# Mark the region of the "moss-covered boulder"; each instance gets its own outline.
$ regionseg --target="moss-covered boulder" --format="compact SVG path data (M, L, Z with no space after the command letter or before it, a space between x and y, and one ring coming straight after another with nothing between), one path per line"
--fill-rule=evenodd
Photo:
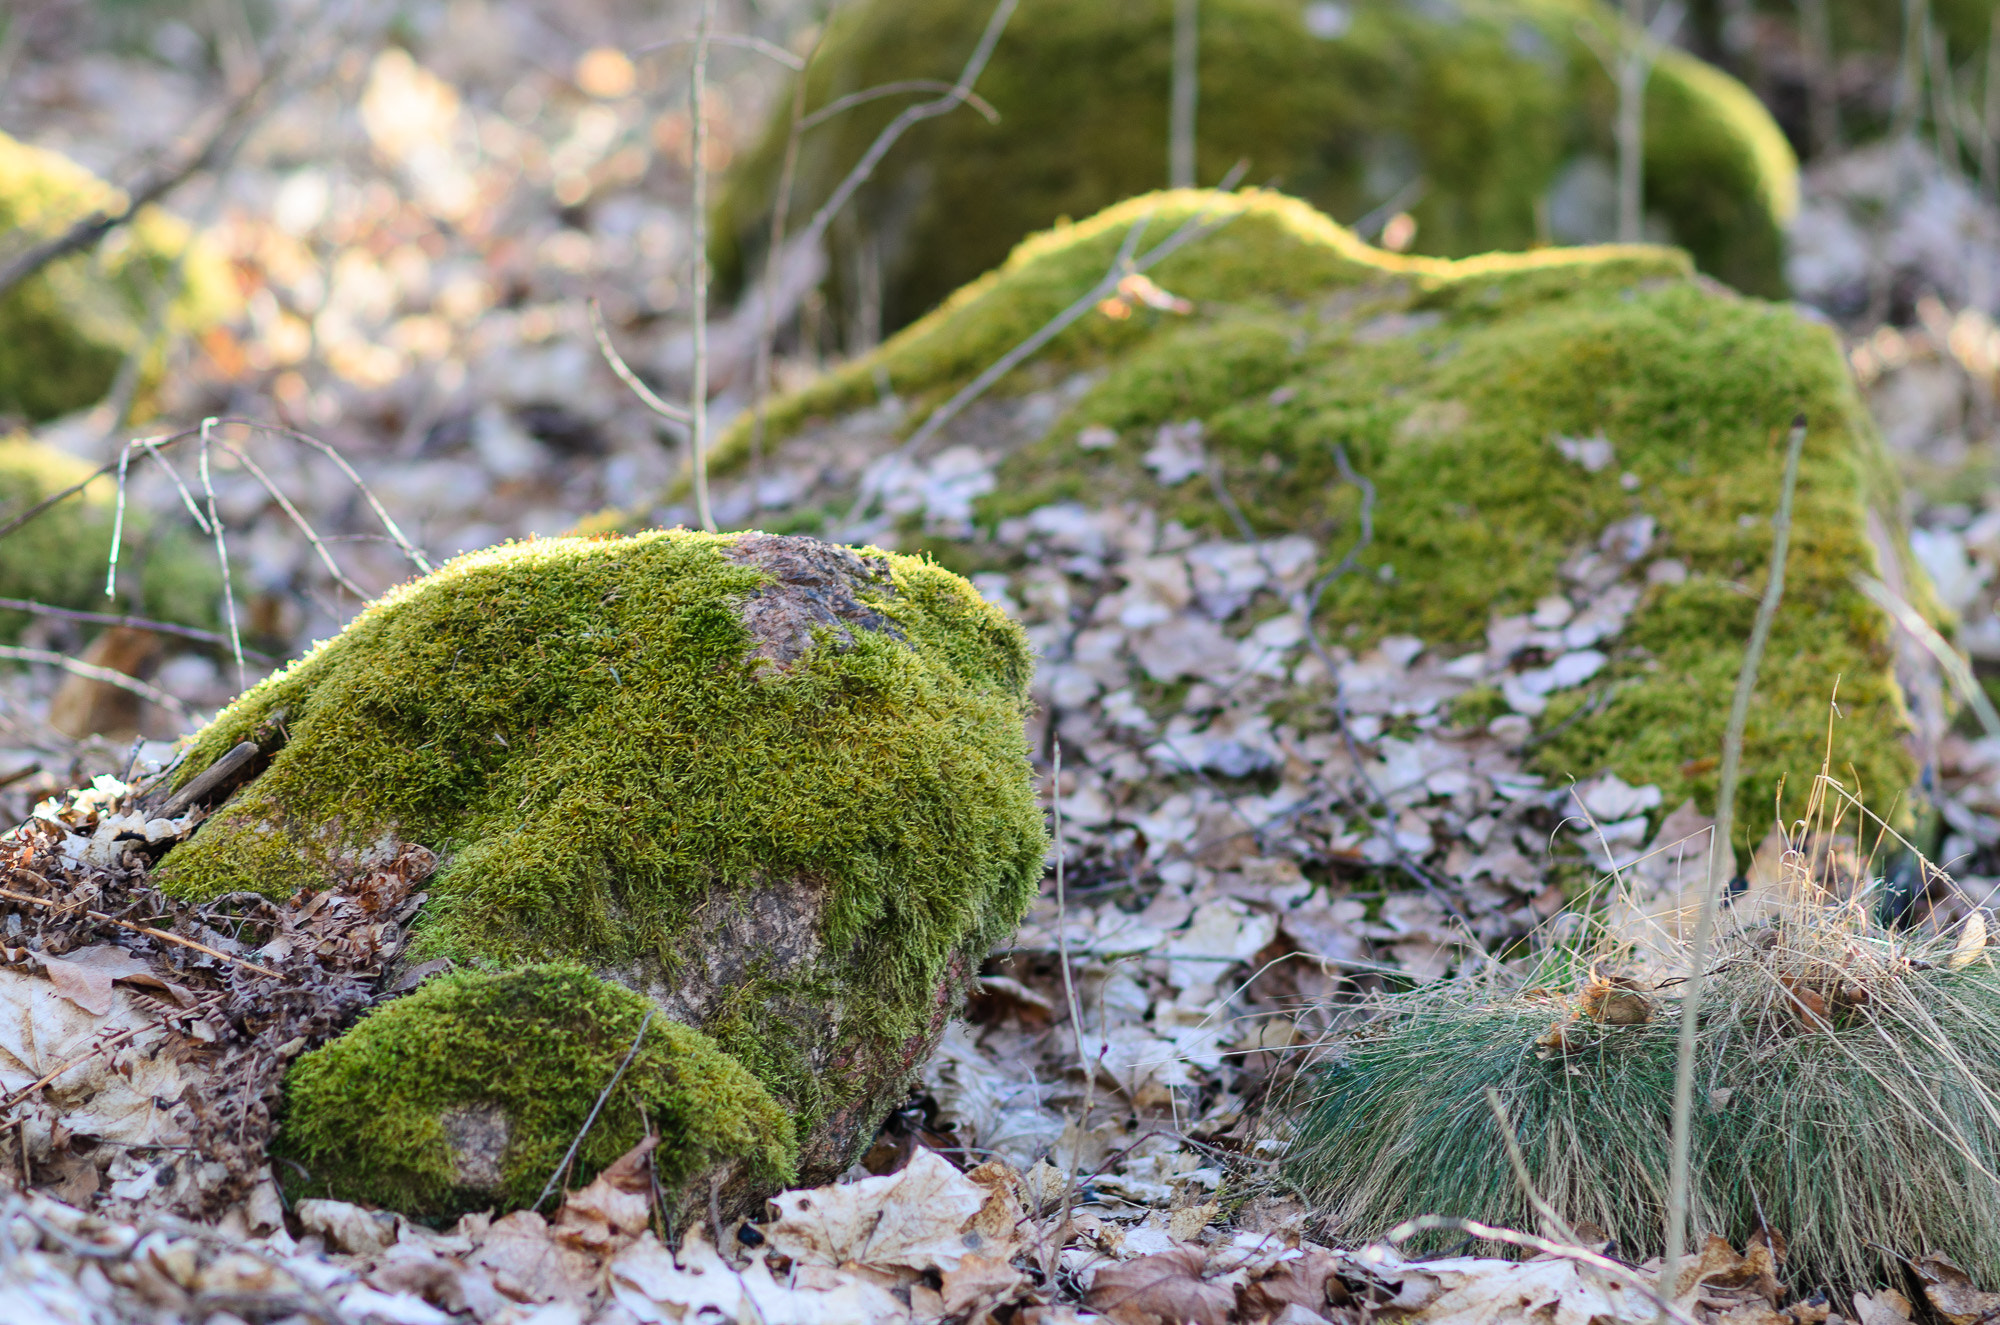
M211 545L175 526L128 511L120 548L119 601L108 604L104 592L115 514L116 485L107 476L0 539L0 595L76 609L133 611L158 620L209 626L219 615L221 577ZM19 434L0 438L0 522L90 477L91 466ZM0 609L0 637L14 639L30 619L23 613Z
M560 1167L602 1087L639 1046L574 1160L577 1174L599 1171L650 1130L662 1137L655 1162L663 1190L674 1194L677 1225L706 1210L711 1184L733 1209L791 1180L797 1163L793 1118L737 1059L698 1031L660 1016L647 1023L648 999L574 964L534 966L504 974L453 973L372 1012L342 1038L303 1059L291 1075L280 1153L310 1175L295 1194L334 1196L443 1219L474 1209L531 1206Z
M1216 181L1241 160L1253 181L1267 183L1348 221L1387 205L1407 207L1418 222L1414 251L1450 257L1614 238L1613 89L1581 26L1614 44L1621 35L1611 11L1584 0L1345 0L1339 5L1289 0L1207 0L1200 8L1198 179ZM851 311L869 301L878 272L883 327L898 329L1001 260L1024 235L1166 184L1172 0L1023 0L976 87L1002 117L993 125L968 108L915 127L879 165L831 232L833 290ZM1663 55L1647 90L1645 200L1658 237L1688 248L1700 269L1752 294L1781 293L1782 229L1796 205L1796 164L1781 132L1748 90L1714 68L1673 50ZM808 72L808 109L896 79L955 78L993 8L986 0L870 0L839 10ZM770 203L790 125L782 116L729 177L714 228L716 271L729 282L761 269ZM907 97L871 101L806 134L793 207L801 219L828 196Z
M156 347L145 343L157 303L166 292L175 294L164 324L167 332L195 331L225 314L234 301L230 277L220 256L193 236L186 224L157 208L147 208L96 249L53 262L0 299L0 413L39 421L91 405L107 393L123 361L134 352L147 353L147 380L158 371ZM61 232L83 217L123 205L119 193L73 161L0 134L0 251L8 256Z
M281 729L285 742L266 768L162 863L161 887L202 898L247 889L275 896L325 886L406 842L441 852L407 960L446 958L482 972L567 960L652 999L670 1023L706 1034L795 1120L799 1177L819 1180L847 1166L935 1043L985 952L1015 926L1040 878L1045 836L1028 773L1022 729L1031 658L1021 631L959 578L923 560L793 538L671 532L608 540L554 539L471 553L377 601L336 638L244 695L193 741L181 784L243 741ZM284 1134L340 1174L369 1169L374 1120L345 1093L367 1060L410 1075L383 1086L426 1139L393 1179L414 1202L448 1204L447 1109L492 1108L510 1120L499 1168L510 1201L609 1078L601 1071L549 1072L533 1111L472 1052L463 1074L431 1064L409 1045L485 1042L484 1022L453 999L515 1000L517 986L468 983L404 1011L389 1009L299 1065ZM521 1016L522 1049L574 999L636 1005L564 975L560 999ZM620 1052L635 1031L625 1018L575 1053ZM635 1142L638 1114L624 1113L604 1137L599 1158ZM707 1063L705 1041L676 1032L659 1051ZM727 1147L662 1159L691 1173Z
M1724 721L1766 570L1786 437L1795 414L1809 418L1785 592L1748 720L1738 848L1763 837L1783 778L1791 815L1829 754L1830 703L1833 773L1885 810L1907 804L1915 772L1889 622L1853 584L1858 572L1900 583L1921 609L1930 603L1902 548L1897 484L1831 330L1789 307L1742 296L1696 275L1684 254L1656 247L1605 247L1443 261L1381 253L1297 200L1249 191L1151 194L1024 242L1009 261L867 357L772 405L766 463L829 476L760 522L847 532L864 473L880 537L928 551L1037 615L1047 675L1079 672L1127 707L1099 713L1105 731L1182 731L1186 750L1220 721L1292 732L1232 795L1266 797L1307 741L1328 742L1328 768L1344 759L1321 670L1295 632L1262 663L1248 648L1288 607L1281 596L1230 595L1220 576L1239 534L1209 479L1220 477L1259 540L1309 540L1307 565L1333 571L1356 546L1355 568L1327 586L1316 619L1327 644L1365 670L1378 643L1408 637L1451 663L1425 683L1453 696L1427 718L1385 716L1383 738L1431 742L1515 709L1523 758L1555 786L1608 773L1659 790L1651 827L1687 797L1712 807ZM1149 247L1193 220L1211 229L1146 274L1191 312L1127 305L1086 315L922 446L887 458L930 412L1095 284L1138 224ZM1172 765L1142 736L1117 820L1155 835ZM1160 603L1225 641L1189 640L1179 676L1146 660L1146 620L1123 609ZM717 509L746 510L746 422L717 451ZM1215 539L1207 603L1198 564L1173 601L1152 591L1162 557ZM1367 832L1366 800L1346 817ZM1190 682L1210 683L1193 714Z

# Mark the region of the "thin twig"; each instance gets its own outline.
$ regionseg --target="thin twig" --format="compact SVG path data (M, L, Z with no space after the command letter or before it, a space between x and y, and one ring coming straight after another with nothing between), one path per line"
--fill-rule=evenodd
M1532 1180L1512 1125L1506 1113L1497 1088L1489 1085L1484 1092L1487 1104L1498 1125L1510 1166L1518 1184L1536 1215L1568 1243L1581 1247L1583 1242L1574 1229L1541 1195Z
M1134 252L1151 215L1142 215L1129 230L1105 275L1091 288L969 382L929 416L895 452L896 456L911 453L928 441L995 384L1091 310L1128 276L1144 272L1194 241L1207 236L1234 219L1234 214L1212 219L1206 211L1197 211L1160 244L1135 258ZM1227 192L1241 172L1240 165L1217 188Z
M163 942L195 950L220 960L282 981L289 978L280 972L170 932L128 921L94 910L81 910L82 914L95 921L112 924ZM0 898L33 905L61 912L72 911L72 907L56 901L0 887Z
M717 531L709 501L706 446L708 373L707 316L709 271L707 249L708 237L706 152L709 128L704 105L710 36L716 0L703 0L696 36L696 49L690 90L692 123L693 215L692 257L693 275L692 339L693 361L689 403L693 481L697 521L708 533Z
M227 637L215 632L129 614L102 613L64 608L31 600L0 597L0 610L20 611L32 615L98 625L131 627L214 645L227 645ZM277 662L273 656L246 648L244 656L266 664Z
M224 531L218 510L210 469L211 421L205 419L201 433L202 443L198 453L198 470L206 498L206 503L222 579L223 601L239 691L247 689L247 675L242 647Z
M878 99L909 92L925 91L943 93L962 101L977 111L992 125L1000 122L999 112L986 100L970 90L942 80L926 79L906 79L878 85L840 97L808 115L802 115L797 122L801 130L809 130L847 110Z
M705 38L707 43L733 46L755 51L795 71L803 71L806 61L782 46L765 39L746 34L708 32ZM681 45L698 44L704 40L703 34L699 30L696 34L671 37L639 47L631 53L638 56Z
M610 1080L603 1089L575 1137L536 1201L531 1205L530 1210L538 1210L554 1190L591 1130L604 1105L639 1051L648 1028L659 1008L653 1007L648 1009L631 1046Z
M2000 737L2000 714L1975 677L1964 657L1909 604L1883 582L1866 574L1857 574L1852 581L1862 593L1891 616L1898 625L1933 656L1953 687L1976 715L1989 736Z
M777 305L784 255L784 242L806 118L803 110L809 81L803 72L794 80L790 124L775 196L767 245L759 334L753 365L753 418L750 442L750 482L753 512L762 510L761 488L772 362L776 335ZM806 59L807 66L824 38L824 28Z
M167 1027L157 1021L149 1021L112 1036L84 1053L66 1061L27 1086L0 1100L0 1110L8 1110L46 1086L65 1073L88 1062L102 1054L147 1031L153 1030L168 1031ZM212 1009L223 1001L224 995L217 995L181 1011L181 1015L185 1016Z
M805 247L818 246L835 217L904 133L924 120L940 116L969 101L972 87L989 61L1000 36L1020 0L999 0L979 41L958 78L947 93L934 100L905 108L883 129L801 232Z
M294 525L313 548L332 579L357 598L365 602L371 596L341 570L323 541L295 505L247 452L231 443L224 441L218 443L251 473L278 504Z
M627 363L613 344L603 318L599 301L593 297L588 302L589 315L594 336L603 358L616 376L653 413L680 427L687 427L691 422L691 415L686 408L665 400L650 388Z
M1773 523L1772 547L1767 581L1737 680L1724 738L1714 829L1697 922L1689 956L1689 975L1682 991L1672 1121L1670 1175L1662 1282L1671 1283L1677 1274L1683 1249L1689 1192L1690 1144L1694 1059L1707 956L1719 898L1735 864L1731 836L1744 732L1762 655L1783 593L1793 503L1807 422L1802 413L1794 418L1788 442L1780 497ZM1662 1303L1660 1321L1666 1320L1667 1308Z
M1662 1318L1670 1318L1682 1325L1699 1325L1696 1321L1661 1292L1645 1284L1638 1270L1581 1247L1569 1246L1514 1230L1465 1219L1432 1215L1426 1215L1404 1222L1389 1231L1384 1240L1397 1245L1422 1232L1440 1230L1461 1232L1478 1239L1516 1246L1612 1274L1658 1306ZM1664 1285L1668 1281L1663 1271L1658 1282Z
M1169 125L1169 188L1192 189L1196 182L1196 115L1198 94L1199 0L1175 0L1174 7Z
M54 651L14 645L0 645L0 659L56 666L77 676L110 685L136 695L172 712L180 722L191 724L196 720L193 712L176 696L116 670L85 662Z

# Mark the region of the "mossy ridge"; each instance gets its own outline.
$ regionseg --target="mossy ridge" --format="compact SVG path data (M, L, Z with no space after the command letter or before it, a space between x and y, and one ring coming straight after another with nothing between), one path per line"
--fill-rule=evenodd
M1459 0L1432 6L1373 0L1343 6L1352 21L1336 40L1311 36L1301 0L1219 0L1203 8L1198 177L1213 181L1246 159L1252 174L1343 218L1360 217L1421 175L1429 186L1413 203L1419 252L1451 258L1547 242L1539 217L1562 171L1581 159L1609 162L1615 94L1579 24L1619 41L1619 21L1609 8L1582 0ZM1005 31L977 87L1002 114L996 125L967 110L915 127L860 192L833 236L835 297L850 297L861 234L879 237L885 326L899 328L1001 260L1019 238L1069 217L1082 217L1164 183L1172 8L1165 0L1026 0ZM1648 207L1707 272L1756 294L1782 292L1782 231L1796 204L1796 162L1781 132L1749 91L1693 58L1670 52L1655 66L1646 105ZM808 74L808 108L892 79L954 77L991 11L978 0L922 5L880 0L837 13ZM715 213L713 256L722 281L738 284L758 268L789 124L780 117L731 175ZM902 104L892 98L852 110L807 137L795 201L802 215L827 195Z
M1787 584L1748 728L1738 823L1767 823L1780 778L1802 787L1825 759L1829 705L1839 688L1833 771L1886 809L1914 779L1886 620L1850 584L1854 571L1879 572L1870 515L1900 550L1898 483L1830 332L1784 307L1741 297L1692 274L1683 254L1652 247L1549 250L1452 262L1380 253L1295 199L1251 192L1154 194L1024 242L1011 260L868 357L773 405L779 434L873 401L879 369L911 403L912 422L1097 280L1137 216L1157 235L1200 213L1226 222L1153 272L1162 285L1195 301L1193 316L1087 317L1046 352L1059 369L1093 368L1096 382L1043 439L1007 457L977 515L986 528L1055 500L1101 505L1137 498L1196 530L1235 537L1204 480L1163 489L1141 462L1158 424L1194 417L1260 533L1307 532L1334 562L1353 538L1360 496L1339 478L1333 443L1376 485L1375 536L1364 570L1331 588L1321 608L1329 637L1359 650L1388 633L1412 633L1447 649L1479 643L1491 613L1524 612L1557 587L1559 564L1613 522L1640 513L1658 521L1661 554L1685 563L1686 583L1651 585L1602 675L1543 714L1534 767L1556 779L1612 770L1636 785L1659 784L1670 808L1689 795L1711 804L1728 697L1764 575L1786 430L1795 412L1810 419ZM1614 443L1617 463L1595 475L1563 457L1551 439L1601 433ZM1003 543L928 541L938 559L966 568L1000 565ZM1094 423L1119 433L1113 448L1085 453L1073 438ZM1920 572L1905 564L1919 607L1936 614ZM1609 704L1568 726L1579 707L1615 687ZM1024 370L998 391L1038 380Z
M243 695L194 740L180 778L190 777L283 710L289 741L268 770L163 862L159 886L183 897L322 886L385 832L445 853L412 940L416 952L485 966L577 958L602 971L647 962L673 972L696 905L777 879L813 879L827 886L823 962L778 991L838 1013L854 1043L893 1047L927 1032L949 974L1011 931L1039 881L1045 837L1027 769L1022 723L1030 661L1024 634L960 579L916 557L888 555L889 584L867 602L904 637L856 628L848 645L826 639L783 671L757 661L739 607L768 577L725 556L739 538L668 530L622 540L539 540L466 555L378 600L338 637ZM746 1011L720 1019L714 1033L746 1062L795 1070L807 1027ZM801 1115L801 1131L846 1102L845 1087L789 1071L765 1084Z
M183 221L149 206L92 254L74 255L51 264L0 299L0 416L15 414L39 421L85 407L104 397L125 357L138 350L146 353L144 386L158 374L161 347L141 344L154 300L181 265L180 290L165 324L171 333L197 330L227 313L234 303L233 287L221 257L195 237ZM66 158L0 134L0 231L27 243L53 235L87 214L121 205L121 194Z
M650 1001L577 965L543 965L501 975L459 971L430 981L415 993L374 1010L341 1038L304 1056L287 1074L287 1097L274 1153L303 1167L311 1179L287 1184L289 1194L359 1201L438 1220L494 1205L525 1206L536 1198L639 1033ZM706 1035L655 1014L635 1055L579 1152L568 1184L581 1185L652 1130L663 1139L652 1155L664 1191L675 1192L696 1176L735 1161L746 1181L769 1189L792 1181L797 1153L792 1120L750 1072ZM496 1191L463 1183L446 1124L450 1110L498 1106L508 1132Z
M114 482L107 477L0 539L0 595L76 609L136 611L151 618L204 626L218 623L221 580L212 550L183 530L128 510L120 557L120 598L108 604L104 591L113 523ZM24 435L0 436L0 521L90 476L90 466ZM22 612L0 611L0 639L15 639L31 618Z

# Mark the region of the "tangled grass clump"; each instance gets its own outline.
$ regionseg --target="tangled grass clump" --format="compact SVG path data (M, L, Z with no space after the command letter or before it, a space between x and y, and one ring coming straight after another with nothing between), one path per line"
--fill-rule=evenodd
M1756 916L1729 916L1701 998L1690 1174L1691 1227L1739 1245L1761 1226L1789 1239L1787 1279L1798 1293L1898 1281L1902 1259L1942 1251L1984 1284L2000 1281L2000 974L1977 919L1916 934L1883 929L1866 892L1852 901L1795 900ZM1597 1224L1633 1262L1663 1252L1679 1008L1669 979L1606 978L1588 964L1591 952L1572 942L1549 952L1529 977L1419 989L1349 1038L1334 1061L1303 1077L1288 1175L1343 1239L1372 1240L1418 1212L1534 1230L1532 1204L1513 1176L1486 1088L1498 1091L1537 1190L1569 1224Z

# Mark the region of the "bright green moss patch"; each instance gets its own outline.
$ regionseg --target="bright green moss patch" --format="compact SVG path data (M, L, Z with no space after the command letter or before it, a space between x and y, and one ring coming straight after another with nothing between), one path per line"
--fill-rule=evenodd
M781 432L873 402L878 372L911 404L906 427L1097 279L1138 216L1159 236L1196 214L1222 224L1150 274L1195 305L1192 315L1088 316L996 393L1031 391L1076 370L1090 370L1087 388L1047 434L1006 456L977 514L985 531L1053 502L1141 502L1207 536L1237 536L1203 477L1165 487L1143 461L1162 424L1200 419L1203 442L1260 535L1308 534L1330 568L1357 538L1360 492L1340 476L1335 447L1374 488L1374 535L1359 572L1329 588L1319 617L1328 639L1359 652L1386 634L1412 634L1449 650L1483 645L1492 616L1524 613L1562 586L1561 568L1620 520L1653 521L1644 593L1602 671L1538 717L1534 767L1557 781L1613 771L1634 785L1659 784L1669 809L1688 795L1709 806L1728 701L1765 573L1785 435L1795 413L1810 419L1786 589L1750 718L1738 823L1767 825L1781 778L1800 796L1827 756L1829 705L1837 697L1832 769L1886 812L1914 779L1886 621L1851 584L1901 547L1896 483L1831 333L1785 307L1738 296L1693 276L1681 254L1655 247L1558 250L1448 262L1380 254L1300 203L1266 194L1168 194L1144 197L1024 243L1008 263L866 358L774 406ZM956 564L1011 568L1009 543L985 536L932 548ZM1609 445L1608 461L1593 471L1564 453L1561 442L1596 438ZM1086 452L1075 441L1092 424L1113 429L1115 444Z
M537 1197L632 1045L651 1004L642 996L572 965L544 965L499 976L457 972L372 1012L340 1039L303 1057L290 1071L276 1154L301 1167L311 1178L286 1184L294 1196L328 1196L440 1219L496 1205L525 1206ZM792 1120L750 1073L706 1035L655 1014L638 1051L579 1152L566 1185L581 1185L651 1131L662 1138L652 1157L664 1190L675 1191L699 1175L733 1167L744 1181L775 1188L793 1179L796 1154Z
M1395 201L1418 219L1415 252L1450 257L1611 238L1610 171L1615 94L1579 25L1619 38L1610 10L1579 0L1359 0L1339 6L1336 32L1302 0L1213 0L1201 8L1197 179L1211 183L1244 161L1250 181L1267 182L1348 222ZM885 328L904 326L1001 261L1023 236L1165 185L1173 11L1170 0L1023 0L976 87L1001 115L996 125L967 109L916 126L883 161L831 232L834 296L851 309L877 270ZM1796 164L1780 131L1746 88L1690 57L1670 53L1656 66L1647 94L1645 168L1648 208L1666 238L1689 249L1702 270L1756 294L1781 292L1782 229L1796 203ZM872 0L837 12L808 73L808 110L891 80L955 77L993 9L985 0ZM770 203L790 126L782 117L732 174L717 212L715 262L726 283L761 270ZM846 112L804 137L794 207L801 218L822 203L907 99L889 97Z
M281 711L289 740L262 775L162 863L160 886L185 897L323 887L386 834L444 854L413 936L417 952L484 966L571 959L624 974L752 1067L807 1128L883 1088L905 1047L932 1037L979 957L1016 924L1040 877L1045 834L1028 775L1022 724L1030 664L1023 633L960 579L916 557L847 552L811 542L669 531L610 540L554 539L472 553L376 602L338 637L244 695L195 740L182 776L191 776ZM848 1054L832 1066L829 1036Z
M198 244L182 221L150 208L93 252L54 262L0 299L0 414L42 420L88 406L104 396L126 356L140 350L157 360L156 348L143 343L154 305L170 287L179 289L166 323L170 330L195 330L223 314L233 301L227 272L217 254ZM0 232L20 247L58 234L85 215L120 205L117 192L65 158L0 134Z

